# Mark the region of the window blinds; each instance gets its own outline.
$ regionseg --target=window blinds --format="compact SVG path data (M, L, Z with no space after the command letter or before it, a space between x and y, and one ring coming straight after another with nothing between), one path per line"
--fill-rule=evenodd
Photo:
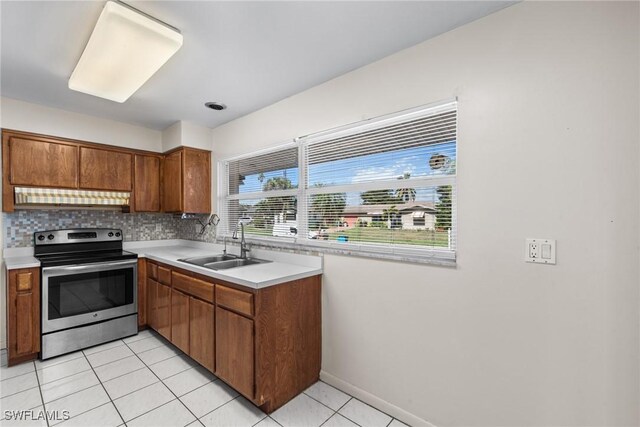
M421 108L299 138L295 144L225 162L227 179L223 204L228 218L226 231L231 232L240 218L251 219L246 229L249 234L277 239L288 238L300 244L346 249L352 252L374 252L455 258L456 240L456 220L457 103L450 102Z

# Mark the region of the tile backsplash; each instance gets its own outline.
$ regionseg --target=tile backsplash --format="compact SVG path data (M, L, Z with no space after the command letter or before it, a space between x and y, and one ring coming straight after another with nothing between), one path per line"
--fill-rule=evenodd
M124 213L114 210L30 210L17 210L12 213L3 213L4 241L4 247L9 248L33 246L33 235L34 231L73 228L122 228L125 241L133 241L167 239L181 239L211 241L215 241L215 227L208 227L207 232L201 236L196 232L197 221L193 219L180 219L178 215L159 213ZM202 221L206 220L208 216L202 215Z

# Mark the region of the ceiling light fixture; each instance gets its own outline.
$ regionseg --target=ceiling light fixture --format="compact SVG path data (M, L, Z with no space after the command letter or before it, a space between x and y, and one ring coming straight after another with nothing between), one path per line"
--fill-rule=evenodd
M178 30L139 11L119 2L107 1L79 61L70 77L68 85L70 89L121 103L125 101L134 93L176 53L183 43L183 37Z
M226 105L216 102L207 102L206 104L205 102L205 107L218 111L223 110L227 108Z

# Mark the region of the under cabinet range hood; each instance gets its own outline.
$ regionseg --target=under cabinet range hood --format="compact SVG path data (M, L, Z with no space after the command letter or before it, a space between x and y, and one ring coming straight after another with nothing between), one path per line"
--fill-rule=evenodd
M42 188L19 187L14 187L15 202L16 206L42 205L67 206L83 206L112 207L129 206L131 193L127 192L100 191L84 190Z

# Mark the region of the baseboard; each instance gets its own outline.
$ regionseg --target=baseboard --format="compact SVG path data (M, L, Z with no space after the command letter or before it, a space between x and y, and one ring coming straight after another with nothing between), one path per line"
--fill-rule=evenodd
M435 425L388 402L347 382L336 377L323 370L320 373L320 379L325 382L380 410L397 419L413 427L436 427Z

